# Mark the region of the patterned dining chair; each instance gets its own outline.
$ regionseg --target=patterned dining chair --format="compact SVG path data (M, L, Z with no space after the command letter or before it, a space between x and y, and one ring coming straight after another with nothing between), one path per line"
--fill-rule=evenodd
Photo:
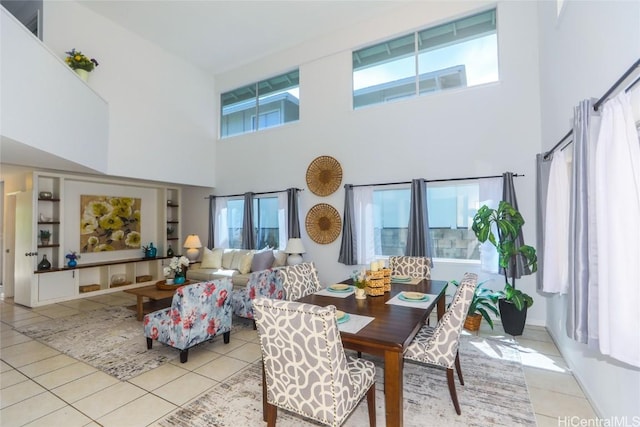
M407 361L446 369L446 374L450 395L457 414L461 414L454 381L453 372L454 367L458 372L459 381L464 385L460 368L458 351L460 336L466 315L477 285L477 275L473 273L466 273L463 278L457 291L448 309L435 327L424 325L404 352L404 357Z
M335 306L322 307L303 303L257 298L253 305L262 354L266 388L266 418L268 427L275 426L278 407L290 411L329 426L339 426L345 421L366 394L368 406L370 426L375 426L375 367L372 362L345 356L337 324Z
M313 262L307 262L299 264L280 268L279 270L283 275L283 283L286 293L286 299L290 301L294 301L320 290L321 286L318 279L317 270Z
M389 266L392 271L391 275L405 275L413 278L430 279L430 262L428 258L424 257L402 256L389 256Z

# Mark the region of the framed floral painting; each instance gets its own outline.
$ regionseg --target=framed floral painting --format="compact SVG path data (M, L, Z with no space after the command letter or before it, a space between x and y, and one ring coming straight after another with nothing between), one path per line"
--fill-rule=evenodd
M141 202L140 198L106 196L81 195L81 204L80 245L81 253L137 249L141 248L140 228L141 224L140 210Z

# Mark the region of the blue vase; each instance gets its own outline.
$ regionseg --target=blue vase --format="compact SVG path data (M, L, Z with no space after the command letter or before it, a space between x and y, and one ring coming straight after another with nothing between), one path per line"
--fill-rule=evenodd
M176 273L175 277L174 278L174 284L181 284L185 283L186 277L185 279L184 273L180 272L182 273Z
M74 259L70 259L68 262L68 267L72 268L76 266L77 266L77 261Z

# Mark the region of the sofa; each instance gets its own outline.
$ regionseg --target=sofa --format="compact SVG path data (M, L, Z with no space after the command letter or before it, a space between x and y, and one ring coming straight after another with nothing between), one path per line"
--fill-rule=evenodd
M281 251L272 249L254 250L213 248L213 249L204 248L203 254L200 261L189 266L187 273L187 279L194 281L208 281L226 277L231 278L234 289L242 289L246 287L251 273L267 269L282 267L286 265L287 254Z

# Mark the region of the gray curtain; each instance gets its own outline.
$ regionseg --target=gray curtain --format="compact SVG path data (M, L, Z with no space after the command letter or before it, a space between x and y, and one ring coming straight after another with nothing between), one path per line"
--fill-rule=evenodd
M505 172L503 175L503 195L502 200L507 202L516 209L518 210L518 205L513 180L513 172ZM515 265L511 265L508 267L506 272L508 277L520 278L524 275L531 274L530 268L527 265L526 267L522 257L516 257ZM524 240L522 230L520 232L516 238L514 243L517 249L518 248L524 245ZM504 269L501 269L501 273L504 273Z
M287 233L288 238L301 238L300 231L299 213L298 202L298 188L287 188L287 210L288 222L287 226L288 234Z
M356 265L357 263L356 257L357 251L355 229L354 204L353 186L349 184L344 185L345 195L344 212L341 244L338 261L346 265Z
M208 233L208 237L207 246L210 250L214 247L215 227L215 211L216 213L215 204L215 196L210 195L209 198L209 216Z
M428 212L427 204L426 183L425 179L413 179L411 186L411 194L410 211L407 241L405 255L410 256L428 257L430 265L432 265L432 243L429 235Z
M254 193L248 192L244 194L243 228L242 235L243 249L255 249L255 244L256 240L254 224L253 219L253 199Z
M592 106L592 100L583 100L574 109L573 133L574 141L571 175L570 215L569 220L569 272L568 277L569 287L567 297L568 301L566 330L569 337L579 342L597 346L597 317L598 313L597 304L597 271L593 271L597 263L597 257L595 239L595 229L591 228L589 222L591 218L595 218L595 208L592 204L594 200L589 200L589 186L593 173L588 173L592 169L590 165L590 158L595 152L599 119L594 124L594 114ZM589 342L590 335L594 342Z
M538 260L538 269L536 277L536 288L541 291L543 287L544 255L544 231L546 207L547 194L550 171L551 159L544 161L544 154L538 154L536 157L536 193L537 197L536 212L536 245Z

